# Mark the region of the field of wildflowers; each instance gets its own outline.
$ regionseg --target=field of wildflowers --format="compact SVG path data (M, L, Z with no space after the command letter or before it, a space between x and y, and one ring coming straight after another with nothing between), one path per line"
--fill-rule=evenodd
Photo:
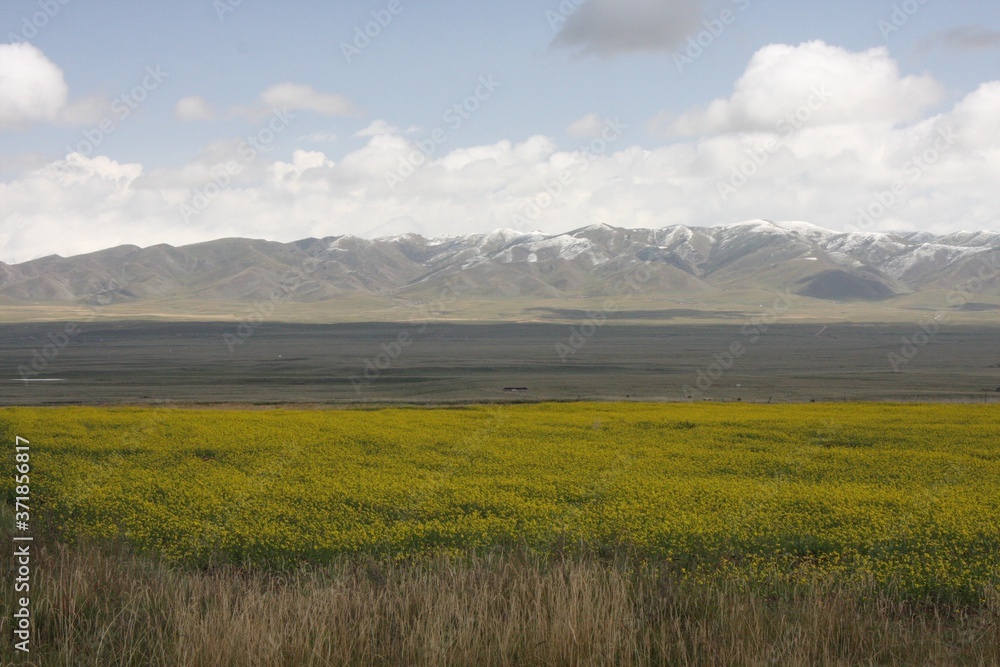
M33 512L65 540L120 538L141 551L194 567L233 562L279 569L356 553L402 560L518 546L543 555L577 549L627 554L642 562L656 562L694 581L720 576L766 582L772 576L858 578L890 587L909 598L975 601L1000 573L1000 411L996 406L855 404L766 406L739 404L606 404L594 403L418 409L340 410L218 410L127 408L10 408L0 410L0 431L31 439ZM4 495L13 498L12 477L4 476Z

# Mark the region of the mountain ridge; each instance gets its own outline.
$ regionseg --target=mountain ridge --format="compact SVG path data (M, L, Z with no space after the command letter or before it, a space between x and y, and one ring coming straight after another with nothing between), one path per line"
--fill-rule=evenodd
M837 301L878 301L930 289L964 289L977 279L976 290L1000 294L1000 231L967 231L938 236L924 232L836 232L806 222L755 220L714 227L673 226L653 229L594 224L556 235L499 228L487 233L429 238L412 233L372 239L349 235L302 239L288 243L233 237L175 247L163 243L144 248L128 244L65 258L55 254L18 264L0 264L0 295L16 302L104 305L174 298L237 301L265 300L281 289L292 302L316 302L351 293L418 299L461 284L467 293L486 298L534 296L547 298L617 296L626 288L632 293L687 295L738 289L788 290L803 297ZM621 279L633 279L623 289Z

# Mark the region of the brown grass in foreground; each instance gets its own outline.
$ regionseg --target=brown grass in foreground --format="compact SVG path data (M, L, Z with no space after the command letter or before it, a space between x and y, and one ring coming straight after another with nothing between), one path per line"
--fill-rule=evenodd
M1000 665L1000 598L994 590L975 611L911 606L865 585L830 582L805 586L777 582L771 594L756 593L736 581L697 586L623 561L581 556L545 560L513 552L414 565L379 563L362 557L285 575L225 568L207 572L179 570L133 554L123 545L79 545L42 551L34 563L32 598L35 634L29 659L12 651L9 613L0 622L4 643L4 664L71 665L255 666L372 665ZM9 557L4 559L4 609L11 609L13 572Z

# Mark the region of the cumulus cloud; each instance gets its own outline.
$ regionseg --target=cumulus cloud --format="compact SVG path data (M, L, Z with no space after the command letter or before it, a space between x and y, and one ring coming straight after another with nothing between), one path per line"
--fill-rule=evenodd
M48 253L72 254L120 244L186 243L230 236L291 240L342 234L366 236L415 231L434 236L488 231L500 227L559 232L597 222L623 226L712 225L756 218L802 219L834 229L858 231L859 213L899 183L894 203L877 216L867 230L924 230L941 233L971 228L1000 228L1000 81L988 82L944 110L914 115L872 91L875 80L909 100L903 76L878 74L879 67L894 69L870 52L855 54L821 50L828 62L807 51L817 71L836 71L854 58L873 65L872 81L862 77L825 122L805 124L795 133L715 131L733 124L710 125L707 132L652 149L617 141L590 144L587 150L561 150L554 140L544 136L472 146L440 147L391 188L386 177L419 158L419 143L388 124L370 126L363 145L337 158L318 150L300 150L280 161L259 156L224 187L195 218L185 222L178 208L207 185L234 153L232 145L214 144L190 164L149 173L140 166L77 155L36 168L0 185L0 261L21 260ZM893 105L893 113L875 118L864 104L848 102L852 92L866 102ZM772 92L786 84L780 75L771 85Z
M376 119L366 127L356 132L353 136L361 138L371 137L388 134L400 134L399 128L390 124L386 121L381 119Z
M23 130L39 123L48 123L67 126L82 126L97 123L110 112L112 102L106 96L94 94L70 100L68 87L64 79L63 71L40 50L28 42L11 44L0 44L0 130Z
M216 118L216 114L214 109L210 103L202 97L197 95L185 97L178 101L174 111L174 117L181 122L209 121Z
M57 120L60 112L67 103L68 89L61 69L44 55L43 51L28 43L0 44L0 129L23 129L37 122L52 122Z
M919 117L943 98L943 87L929 75L903 76L885 46L856 53L818 40L796 46L781 44L769 45L756 52L728 98L717 99L704 108L688 111L669 125L669 132L680 137L731 132L773 130L784 119L808 106L809 125L869 122L907 122Z
M958 133L964 147L970 151L981 149L985 153L990 147L997 148L1000 135L1000 81L994 81L981 85L978 89L958 103L950 113L941 115L929 122L939 127L946 125L955 129Z
M600 135L606 124L605 120L595 113L590 113L585 116L575 121L568 126L566 130L567 134L574 137L587 138L591 138Z
M672 51L697 29L702 15L703 0L589 0L577 8L576 0L562 3L576 9L550 15L550 23L559 28L554 44L576 49L586 53L605 57L641 51Z
M128 242L135 236L148 239L154 235L156 226L163 223L149 218L149 212L157 209L153 201L159 197L158 193L137 193L131 185L143 172L140 164L121 164L102 156L90 158L75 153L65 158L29 172L16 181L0 186L5 194L0 200L0 230L5 231L4 248L8 257L21 261L54 253L73 254ZM133 216L138 234L130 233L124 221Z

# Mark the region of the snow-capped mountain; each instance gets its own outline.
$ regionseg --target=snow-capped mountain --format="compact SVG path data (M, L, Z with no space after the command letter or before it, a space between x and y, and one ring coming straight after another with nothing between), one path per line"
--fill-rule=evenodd
M882 300L927 289L954 289L974 284L976 290L1000 294L1000 232L962 232L944 236L831 231L808 223L757 220L719 227L696 228L679 225L660 229L631 229L598 224L558 235L503 229L484 234L431 239L412 234L370 240L349 235L284 243L242 239L227 239L180 247L161 245L145 248L124 246L69 258L51 256L16 265L0 265L0 295L14 302L81 302L101 304L156 298L196 298L208 300L261 300L280 292L285 300L316 302L353 292L422 299L447 290L482 297L544 296L555 297L617 295L622 293L679 295L750 289L788 290L810 298L840 300Z

